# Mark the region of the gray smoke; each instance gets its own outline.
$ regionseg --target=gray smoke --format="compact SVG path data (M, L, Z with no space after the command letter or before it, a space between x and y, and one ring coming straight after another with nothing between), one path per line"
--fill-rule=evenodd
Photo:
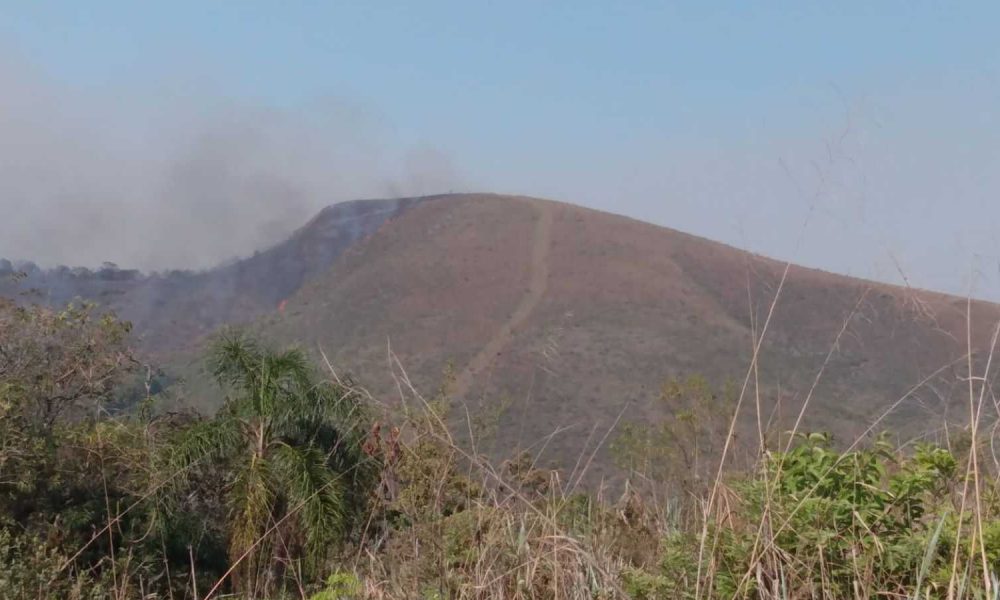
M0 63L0 257L31 260L45 266L60 264L94 266L106 261L140 269L206 268L278 242L324 206L348 199L434 193L455 188L459 179L446 155L431 146L405 147L392 137L391 128L370 112L342 100L328 100L303 109L275 109L205 97L179 101L73 88L45 80L25 67Z

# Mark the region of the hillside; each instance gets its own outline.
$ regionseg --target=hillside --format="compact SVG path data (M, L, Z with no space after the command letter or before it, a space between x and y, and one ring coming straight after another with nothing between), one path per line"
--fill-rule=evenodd
M493 437L481 442L504 450L545 444L545 459L571 466L586 446L595 444L615 419L652 422L677 409L658 400L660 385L669 377L695 374L742 383L751 361L754 331L763 327L786 265L701 238L619 216L539 199L473 194L343 203L327 208L280 245L210 271L143 274L109 265L97 271L22 265L23 279L0 278L0 293L58 305L78 296L100 302L133 322L139 347L156 361L169 363L192 380L205 337L224 323L250 323L266 337L324 351L339 370L352 373L390 407L400 397L388 354L389 348L418 389L430 396L447 380L458 411L493 420ZM806 413L806 424L850 439L920 381L925 384L903 401L883 424L906 435L924 433L925 424L965 418L966 300L891 286L791 266L768 328L758 361L763 419L778 428L792 421L825 364ZM979 351L987 346L1000 306L973 302L972 343ZM756 416L747 410L745 433L753 433ZM192 384L196 396L208 389Z
M593 444L624 409L624 419L651 420L671 410L657 402L659 385L668 377L695 373L743 381L752 353L753 327L762 328L785 265L710 241L631 219L544 200L486 195L454 195L415 206L345 252L330 268L291 296L284 312L267 315L259 325L266 336L315 348L321 346L334 364L357 375L376 395L390 403L398 396L387 354L389 346L420 391L430 395L454 369L453 395L472 406L473 414L499 413L495 444L501 449L537 446L560 427L571 428L546 442L546 458L570 467L588 443ZM792 266L761 348L759 365L767 418L786 423L796 414L825 361L827 365L812 398L806 424L853 436L908 390L932 374L924 386L904 400L886 423L910 435L943 416L962 417L966 300L889 286ZM1000 314L1000 306L973 303L973 344L983 349Z
M0 296L13 297L53 306L61 306L77 298L94 301L112 309L135 325L136 341L146 353L159 358L174 356L198 348L203 337L225 324L248 322L275 309L309 279L326 271L340 254L354 243L375 231L386 221L415 203L419 199L392 199L341 203L326 208L282 243L243 259L202 272L176 270L162 273L145 274L108 264L97 270L63 267L40 269L32 263L13 264L0 260Z

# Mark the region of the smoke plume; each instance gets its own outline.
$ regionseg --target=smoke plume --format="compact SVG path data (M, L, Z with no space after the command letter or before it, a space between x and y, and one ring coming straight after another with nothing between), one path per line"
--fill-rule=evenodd
M0 61L0 226L0 257L35 261L44 267L59 264L94 266L106 261L141 269L206 268L278 242L323 207L347 199L432 193L455 188L458 178L446 154L430 146L404 147L377 114L337 98L298 109L260 107L216 98L145 99L103 90L79 89L49 81L29 69Z

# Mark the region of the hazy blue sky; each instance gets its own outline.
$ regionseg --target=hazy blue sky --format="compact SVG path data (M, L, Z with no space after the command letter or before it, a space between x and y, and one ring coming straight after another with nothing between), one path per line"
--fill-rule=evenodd
M157 267L192 259L193 248L206 262L272 239L316 207L355 195L462 190L513 192L550 197L626 214L812 266L900 283L900 268L913 285L966 293L973 277L977 295L1000 299L1000 58L999 3L843 2L732 3L572 2L464 2L0 2L0 85L17 91L0 112L0 162L11 184L0 181L0 206L31 206L0 234L0 255L47 252L33 232L65 233L83 262L128 247L116 260ZM202 172L214 166L265 178L271 187L246 202L252 232L228 244L209 241L244 200L227 198L219 210L188 219L196 205L247 189ZM134 221L164 219L195 240L183 248L134 250L151 235ZM116 207L145 206L123 221L104 216L77 230L58 219L101 203ZM250 158L226 155L228 146L257 148ZM40 258L65 261L68 250Z

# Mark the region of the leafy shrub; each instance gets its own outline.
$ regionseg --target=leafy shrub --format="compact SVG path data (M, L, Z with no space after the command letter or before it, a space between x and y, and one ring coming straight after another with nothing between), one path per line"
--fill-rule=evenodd
M718 539L718 588L744 598L762 584L821 589L836 597L851 596L859 591L904 594L918 586L920 574L951 565L954 527L942 535L939 529L953 511L949 491L955 484L956 458L944 448L920 444L912 455L904 456L881 439L867 449L841 453L833 449L828 434L804 434L788 452L768 455L758 475L733 483L742 517L713 523L713 539Z
M342 572L336 572L327 578L324 589L311 596L310 600L351 600L360 596L362 589L362 585L357 576L352 573Z
M8 530L0 528L0 598L7 600L46 600L50 598L63 598L69 600L94 600L107 597L111 587L90 578L74 578L63 569L67 558L43 540L30 536L15 536Z

